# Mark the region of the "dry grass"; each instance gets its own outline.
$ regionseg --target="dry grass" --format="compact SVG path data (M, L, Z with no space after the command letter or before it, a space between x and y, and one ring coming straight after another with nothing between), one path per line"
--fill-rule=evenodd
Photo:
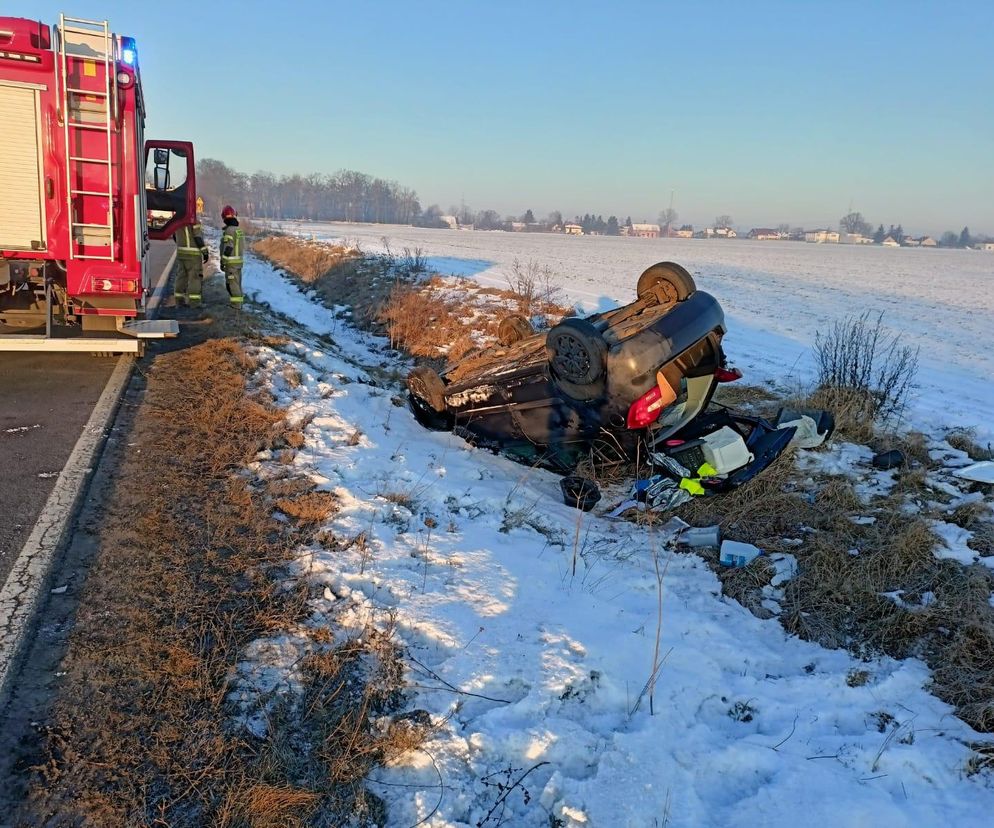
M124 458L101 522L98 558L90 571L55 698L19 824L140 825L237 827L310 825L318 809L328 825L382 817L382 807L361 785L368 768L417 742L418 732L391 739L374 726L370 712L388 713L401 687L399 656L386 636L370 630L344 654L331 649L341 664L336 671L305 670L304 700L291 700L271 717L269 735L260 742L234 727L226 700L235 666L247 643L278 630L295 629L309 612L307 584L287 587L287 565L335 505L332 496L288 475L263 487L238 472L261 450L284 442L287 424L269 399L248 389L254 361L235 340L219 339L157 358L130 442L139 448ZM313 631L313 652L328 652L328 636ZM287 524L274 517L274 501L296 519Z
M985 446L981 446L976 439L976 433L968 428L950 432L946 436L946 441L954 448L966 452L972 460L977 461L990 460L994 459L994 449L989 443Z
M290 498L281 498L275 501L275 505L280 511L303 524L311 524L320 523L326 520L336 511L337 501L332 493L324 491L312 491Z
M492 321L470 326L462 320L471 313L455 297L447 295L428 286L420 286L398 283L393 288L387 300L375 316L385 329L392 347L402 349L415 356L457 360L477 347L471 335L475 329L485 334L496 336L496 323Z
M524 302L531 310L531 314L547 320L557 321L571 311L568 307L532 296L526 297L511 290L478 287L468 280L441 279L437 276L422 284L397 283L375 317L384 327L393 347L401 349L414 356L446 360L451 365L477 350L497 342L497 329L501 320L512 313L518 313ZM501 301L481 301L480 296L493 297Z
M876 436L874 413L875 400L871 394L862 390L843 387L823 386L801 399L791 400L791 408L826 409L833 413L836 423L836 435L851 442L869 444Z
M736 382L719 384L715 392L713 400L717 404L733 408L754 410L763 409L764 415L772 416L782 399L767 387L745 384L741 382Z
M802 526L811 525L818 511L793 485L795 465L793 452L789 451L747 485L719 497L695 498L679 509L681 518L696 526L717 525L721 527L723 537L752 543L767 551L789 551L790 547L784 546L783 538L797 537Z
M724 537L756 544L767 552L788 552L798 560L798 574L784 586L781 620L787 630L825 646L844 648L862 658L884 653L897 657L920 656L933 668L933 692L951 704L968 724L981 731L994 731L994 611L988 601L994 585L994 573L980 564L969 567L934 556L938 540L926 518L903 510L908 501L926 504L933 496L926 484L927 470L934 465L928 455L926 437L920 434L882 434L853 414L860 406L840 410L842 436L870 443L878 451L900 448L913 464L899 472L892 494L868 504L860 499L850 478L839 476L808 481L789 453L746 486L724 496L691 500L678 513L693 526L720 524ZM775 568L763 557L740 569L719 566L717 551L701 551L722 582L723 592L763 618L771 614L762 604L764 586L770 582ZM971 501L944 517L974 531L971 547L994 554L994 527L987 504ZM802 405L826 408L850 395L825 388ZM871 525L857 525L851 518L870 514L877 518ZM800 546L783 542L787 539L802 539ZM886 593L900 593L897 601Z
M305 283L310 284L319 280L333 269L357 257L359 253L347 247L306 240L291 236L268 236L255 242L252 246L254 252L281 268L291 271Z
M900 450L910 462L927 469L936 466L928 454L928 440L925 434L917 431L888 431L877 435L869 441L870 446L878 453L887 452L893 450Z
M964 567L953 561L936 559L934 552L938 540L924 518L901 514L897 497L878 511L878 522L869 526L856 526L842 513L820 524L818 532L796 553L799 564L798 575L786 585L783 622L788 631L830 647L844 647L860 657L883 653L900 658L919 655L932 667L935 693L956 707L959 715L977 730L988 731L994 727L994 661L994 612L988 603L994 577L984 566ZM887 597L887 593L899 593L899 601Z
M980 555L984 557L994 556L994 523L989 522L983 522L970 527L973 535L968 542L968 546Z
M382 326L376 320L377 313L389 296L398 279L392 268L392 260L387 257L366 256L354 248L341 247L290 236L275 235L261 239L253 245L253 251L285 271L289 277L299 282L301 286L315 291L327 306L350 306L353 310L351 321L361 327L382 332Z
M963 503L955 508L949 517L949 521L968 530L982 532L986 523L991 517L991 507L983 501L976 500Z

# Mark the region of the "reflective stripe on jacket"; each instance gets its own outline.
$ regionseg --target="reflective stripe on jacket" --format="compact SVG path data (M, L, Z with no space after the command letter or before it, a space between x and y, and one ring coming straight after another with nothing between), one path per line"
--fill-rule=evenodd
M224 228L221 240L220 251L220 260L222 268L227 265L241 265L243 261L244 231L238 225L232 225Z
M184 258L201 258L202 252L205 247L202 236L202 227L200 223L192 225L187 225L181 228L174 234L173 239L177 245L177 251L178 255Z

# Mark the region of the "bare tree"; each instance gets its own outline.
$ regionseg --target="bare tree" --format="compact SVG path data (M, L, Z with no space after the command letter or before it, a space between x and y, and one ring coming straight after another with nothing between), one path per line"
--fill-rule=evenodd
M873 231L872 225L864 219L860 212L851 212L840 219L840 228L844 233L854 234L871 235Z
M783 236L790 236L790 225L787 223L779 223L776 228L779 234Z
M267 172L258 172L250 176L235 170L215 159L206 158L199 161L197 167L198 192L204 197L209 213L215 213L227 202L244 214L274 218L307 218L321 220L352 220L394 223L412 223L422 212L416 192L395 182L377 178L355 171L344 170L332 175L315 173L305 176L296 174L279 177Z
M503 223L498 213L493 210L483 210L478 213L476 217L475 225L477 229L488 230L495 230L500 228Z
M673 207L669 207L659 212L658 221L661 227L664 228L664 235L668 236L671 225L677 221L679 216L677 211Z
M727 228L731 228L733 221L732 216L725 214L716 217L715 222L715 226L718 228L724 227Z

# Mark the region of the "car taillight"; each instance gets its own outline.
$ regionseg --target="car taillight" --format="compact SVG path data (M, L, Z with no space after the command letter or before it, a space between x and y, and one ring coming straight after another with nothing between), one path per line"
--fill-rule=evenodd
M656 385L632 404L628 412L626 424L628 429L637 429L646 427L657 420L665 406L663 400L661 389Z
M98 277L96 276L92 278L92 290L96 292L135 293L137 290L137 280L117 277Z
M741 370L737 368L728 368L720 367L715 370L714 376L717 382L721 383L737 381L742 378L743 374Z

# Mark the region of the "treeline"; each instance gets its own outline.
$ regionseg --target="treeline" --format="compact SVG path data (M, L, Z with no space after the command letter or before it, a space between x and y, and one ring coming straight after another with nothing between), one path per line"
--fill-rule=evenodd
M269 218L410 224L416 223L422 213L416 192L397 183L349 170L343 170L333 174L286 175L278 176L264 171L248 174L236 171L217 159L203 159L197 163L197 187L209 214L217 215L225 204L231 204L242 214Z
M587 214L575 216L572 220L564 217L561 211L555 210L543 218L537 218L531 209L527 209L523 214L501 216L497 211L490 209L476 211L465 205L459 207L451 206L447 214L442 213L438 205L432 205L425 210L417 223L423 226L449 227L450 223L442 219L443 215L454 217L459 226L485 230L504 230L515 229L515 225L524 225L527 230L542 232L561 231L565 225L571 223L582 227L585 234L598 233L604 235L620 235L622 227L632 227L632 218L628 217L622 221L616 216L610 216L605 220L602 215Z
M899 244L903 244L908 235L904 232L902 224L895 225L891 224L886 231L882 222L874 232L872 224L865 220L861 212L850 212L841 218L839 224L840 232L855 234L859 234L872 239L875 244L881 244L889 237ZM951 230L944 232L938 240L938 245L942 247L961 248L968 248L976 242L986 241L987 237L983 236L973 237L968 227L964 227L958 234Z

